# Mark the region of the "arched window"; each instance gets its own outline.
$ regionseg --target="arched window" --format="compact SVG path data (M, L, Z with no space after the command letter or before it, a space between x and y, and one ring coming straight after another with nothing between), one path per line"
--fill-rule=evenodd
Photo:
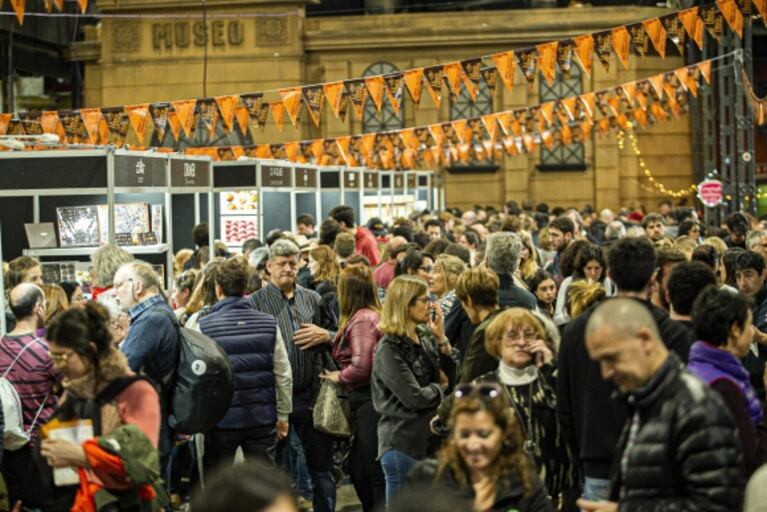
M559 145L550 150L542 146L539 170L585 170L585 152L583 143L572 143L567 146ZM556 80L550 85L542 76L539 80L539 86L540 102L543 103L554 100L578 95L583 92L582 71L578 65L572 64L569 77L565 78L557 66Z
M453 99L451 94L450 117L451 120L474 118L484 115L489 114L493 112L493 100L485 80L480 80L478 90L476 101L472 101L470 94L464 83L462 83L460 93L457 98ZM447 93L447 89L443 92Z
M388 99L384 96L383 106L379 115L375 105L371 98L367 96L365 104L363 120L363 132L368 133L399 129L404 128L404 117L401 110L398 114L389 103ZM368 67L363 74L364 77L376 75L383 75L400 71L393 65L386 62L377 62Z

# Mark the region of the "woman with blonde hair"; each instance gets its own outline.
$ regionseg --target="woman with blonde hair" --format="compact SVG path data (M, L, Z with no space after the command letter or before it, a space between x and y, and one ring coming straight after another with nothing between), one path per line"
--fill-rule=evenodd
M458 257L446 254L440 254L436 259L428 279L429 283L429 291L438 301L444 316L449 312L456 300L455 290L454 289L459 277L466 269L465 263Z
M378 423L378 455L386 483L386 502L388 506L404 484L407 474L417 461L426 457L429 437L429 422L436 410L448 385L448 378L440 368L440 353L446 355L454 353L444 334L444 322L441 308L430 301L426 282L413 276L403 275L394 278L388 289L378 329L384 334L377 345L371 382L373 405L381 417Z
M507 393L503 386L493 383L480 382L460 385L453 394L453 405L448 423L450 434L437 459L419 462L412 471L408 479L409 485L419 486L428 485L437 493L455 497L457 501L469 500L473 502L472 510L476 512L553 512L553 507L531 461L527 450L524 430L509 403Z
M69 302L67 298L66 293L63 288L58 285L52 284L46 284L42 286L46 302L44 322L45 327L49 326L53 318L59 313L69 308Z
M222 258L215 258L205 265L200 278L187 303L185 310L187 317L184 327L191 329L199 330L199 320L209 313L211 308L217 301L215 289L215 272L218 266L225 260Z
M186 310L186 306L189 301L196 286L201 277L201 272L195 269L191 269L178 274L175 280L175 284L171 298L171 305L174 309L176 316L183 325L188 317Z
M176 276L182 273L187 262L192 256L194 252L190 249L181 249L174 254L173 263L174 275Z
M371 511L378 506L383 506L385 501L385 482L381 466L377 461L378 445L377 428L379 417L373 406L371 392L371 378L373 366L373 356L378 342L382 335L378 328L381 307L376 286L369 268L362 266L347 267L341 274L338 283L338 297L340 309L340 319L338 333L333 343L332 356L341 371L327 371L319 377L341 384L348 392L348 399L352 414L352 427L355 432L348 461L349 471L352 483L365 512Z
M593 305L602 300L606 297L607 293L601 283L584 280L578 280L572 282L567 290L567 308L569 320L576 318Z
M541 268L540 263L540 257L538 251L533 242L532 236L527 231L521 231L517 233L522 243L522 249L520 252L520 262L518 268L519 277L521 277L523 283L525 283L533 278L538 269Z
M472 384L491 383L502 388L509 401L508 406L520 422L525 437L524 450L535 462L548 494L558 503L574 494L579 482L577 468L556 413L556 370L554 361L559 342L559 331L552 321L543 315L523 308L510 308L498 314L487 329L485 337L485 350L499 362L497 368L476 378ZM439 417L434 426L435 430L442 431L454 402L450 396L439 408Z

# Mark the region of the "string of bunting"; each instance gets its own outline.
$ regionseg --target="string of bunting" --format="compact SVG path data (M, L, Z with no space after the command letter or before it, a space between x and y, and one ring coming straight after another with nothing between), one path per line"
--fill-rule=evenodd
M18 21L19 25L23 25L26 11L26 4L27 0L9 0L9 1ZM52 13L54 5L59 13L64 12L64 0L43 0L46 13ZM88 0L76 0L80 13L81 14L85 14L88 6ZM2 5L2 0L0 0L0 5Z
M609 69L612 53L628 69L630 50L644 57L653 53L665 58L669 39L682 55L686 39L691 38L702 50L705 32L716 41L721 41L725 24L742 39L744 18L759 14L763 21L767 20L767 0L716 0L716 2L683 10L598 32L479 57L381 75L251 93L110 107L71 110L0 114L0 135L30 135L54 132L67 143L112 144L122 147L131 129L142 145L164 146L167 137L172 136L171 146L179 147L183 139L192 140L201 125L208 133L208 141L214 140L217 132L227 134L235 130L254 141L259 131L263 131L270 117L280 133L288 119L295 128L299 125L303 111L307 111L314 125L319 127L325 102L338 120L345 121L351 109L361 121L368 96L379 113L386 102L399 113L406 90L417 109L425 90L438 108L445 92L455 97L466 87L472 100L476 100L482 80L493 96L499 78L507 90L512 90L515 73L519 72L532 84L539 73L551 84L555 79L557 67L568 77L574 60L587 75L591 75L594 54L605 68ZM485 66L483 61L488 59L493 63ZM270 102L268 95L273 95L277 98Z
M549 148L588 140L594 130L600 135L607 135L612 130L628 130L635 126L644 128L656 122L680 117L688 111L689 95L697 97L702 80L710 85L712 61L723 58L719 57L610 88L523 108L485 115L479 117L376 133L249 146L186 148L185 154L207 155L216 160L235 160L241 157L287 160L296 163L327 165L365 166L372 169L405 169L428 168L462 162L490 160L501 157L504 152L509 155L532 153L542 146Z

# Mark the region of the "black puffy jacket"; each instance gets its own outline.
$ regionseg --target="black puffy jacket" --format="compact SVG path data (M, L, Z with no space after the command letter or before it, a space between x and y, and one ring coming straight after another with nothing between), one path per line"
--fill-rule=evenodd
M702 381L688 373L676 355L671 354L647 385L626 397L629 410L629 418L619 441L618 452L624 455L615 462L613 498L618 501L620 512L677 512L688 511L731 512L740 510L745 483L742 452L734 420L719 396ZM638 419L640 425L631 444L627 449L627 443L632 423Z

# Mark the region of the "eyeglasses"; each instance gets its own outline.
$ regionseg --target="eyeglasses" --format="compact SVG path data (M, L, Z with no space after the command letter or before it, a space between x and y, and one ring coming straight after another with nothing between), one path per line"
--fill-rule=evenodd
M504 339L508 341L518 341L522 340L527 341L534 341L538 338L538 333L534 331L526 331L522 332L510 331L504 334Z
M63 353L55 353L48 351L48 355L54 364L61 366L68 364L68 360L74 353L74 351Z
M503 390L496 384L484 382L479 383L470 383L460 384L455 387L453 394L455 399L464 399L474 397L482 399L494 399L500 396Z

